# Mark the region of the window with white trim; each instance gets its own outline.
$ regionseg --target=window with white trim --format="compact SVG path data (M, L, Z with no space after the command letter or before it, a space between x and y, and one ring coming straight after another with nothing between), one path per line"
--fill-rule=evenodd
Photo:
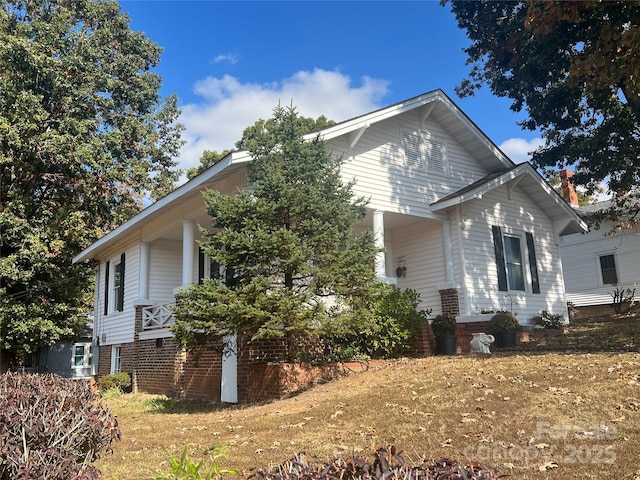
M526 244L526 251L523 245L522 236L513 234L503 234L501 226L492 226L492 230L498 278L498 290L503 291L528 291L527 284L530 280L530 292L536 294L541 293L536 256L534 235L530 232L525 232ZM526 268L527 262L529 267L528 272Z
M125 268L125 254L123 253L118 257L116 257L111 260L106 262L105 267L105 279L104 302L104 314L107 315L111 313L123 311L124 303Z
M448 174L448 165L446 153L446 142L435 140L428 132L420 131L418 132L402 131L405 165L417 168L423 168L427 171L433 173Z
M91 344L85 343L82 343L73 345L73 349L72 368L79 368L88 367L92 365L92 351Z
M220 272L221 268L219 263L210 257L208 254L204 253L203 249L199 246L199 255L198 272L199 283L202 284L205 279L213 279L220 278Z
M612 254L608 254L606 255L599 255L599 261L602 281L604 285L614 285L618 283L618 276L616 267L615 256Z
M112 346L111 355L111 366L110 373L116 373L121 371L121 346Z
M505 256L505 260L507 271L508 289L513 290L524 291L525 289L524 266L523 268L521 241L519 237L509 235L505 235L504 238Z

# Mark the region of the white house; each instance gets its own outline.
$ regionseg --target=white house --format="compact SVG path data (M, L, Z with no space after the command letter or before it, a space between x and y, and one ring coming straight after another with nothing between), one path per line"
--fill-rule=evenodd
M370 198L366 218L358 228L373 230L385 253L380 255L375 266L379 278L419 291L423 307L454 316L462 323L486 320L480 311L505 309L517 312L519 321L525 325L542 310L567 315L559 243L561 237L586 230L584 222L529 164L514 165L441 90L435 90L326 128L321 133L331 153L343 157L341 173L346 182L355 178L354 194ZM208 397L221 394L229 401L246 398L246 367L242 358L222 360L214 355L192 368L184 353L177 351L167 326L172 320L168 307L180 289L209 274L210 262L198 249L199 225L210 225L201 193L205 189L215 189L228 194L246 186L249 155L242 151L232 153L81 252L73 262L97 260L94 337L99 375L122 369L134 373L134 385L143 390Z
M606 222L598 228L593 228L583 234L579 233L562 236L560 246L567 300L577 306L607 305L613 302L612 294L618 289L633 289L634 284L640 285L640 232L633 230L612 231L613 224ZM569 171L562 171L563 196L584 219L588 224L590 215L611 205L606 201L591 205L579 206L570 179L573 174ZM640 299L640 287L636 292L636 299Z

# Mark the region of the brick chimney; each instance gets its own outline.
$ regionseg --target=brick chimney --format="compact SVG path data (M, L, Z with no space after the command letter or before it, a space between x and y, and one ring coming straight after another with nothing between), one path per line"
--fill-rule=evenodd
M564 199L571 205L577 206L579 202L578 201L578 197L572 181L570 179L573 175L572 171L565 169L559 172L560 177L561 181L562 193Z

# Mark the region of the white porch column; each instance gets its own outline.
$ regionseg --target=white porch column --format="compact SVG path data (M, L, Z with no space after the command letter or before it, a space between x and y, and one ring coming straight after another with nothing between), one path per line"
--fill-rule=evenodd
M454 277L453 246L452 237L451 222L447 220L442 222L442 229L444 249L445 270L446 278L446 283L451 286L455 284Z
M182 287L185 288L193 283L193 274L195 250L195 222L192 220L183 220L183 250L182 273Z
M373 231L375 239L375 246L378 248L384 249L385 245L384 234L384 212L380 210L375 210L373 216ZM386 277L386 251L381 251L377 253L375 261L375 273L378 278Z
M141 243L139 254L140 255L139 264L138 297L136 301L136 305L149 305L150 303L149 297L150 253L150 243Z

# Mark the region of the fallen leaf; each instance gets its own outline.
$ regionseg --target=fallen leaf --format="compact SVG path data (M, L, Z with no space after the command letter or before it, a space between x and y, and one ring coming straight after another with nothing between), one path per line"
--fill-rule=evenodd
M554 462L552 461L548 461L539 467L539 471L544 472L551 469L556 468L559 466Z

